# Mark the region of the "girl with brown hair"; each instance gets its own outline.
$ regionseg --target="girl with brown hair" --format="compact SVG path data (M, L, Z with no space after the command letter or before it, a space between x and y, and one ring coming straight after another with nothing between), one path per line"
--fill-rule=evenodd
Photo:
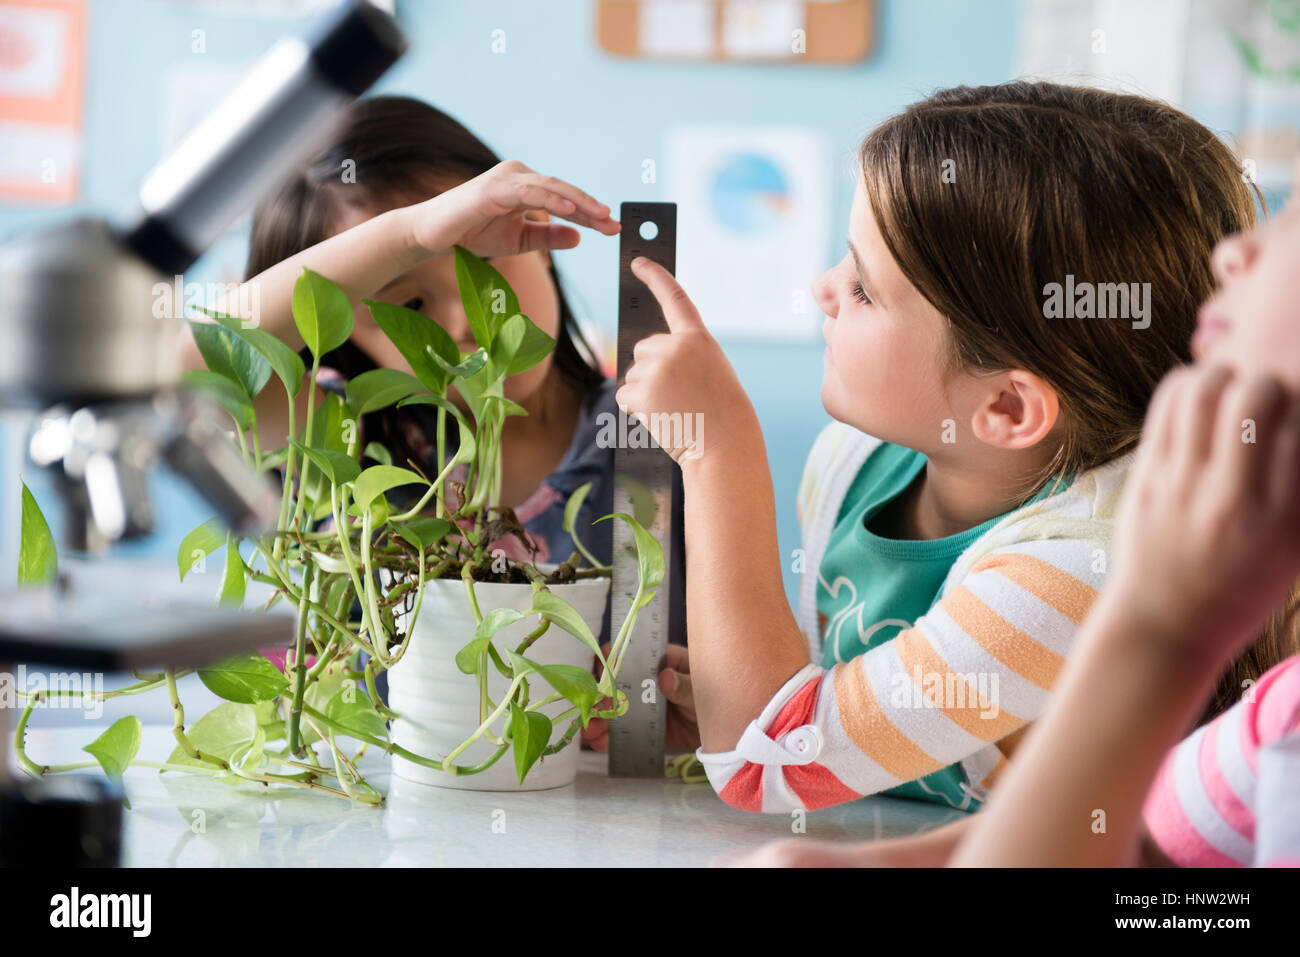
M749 400L686 294L662 268L643 260L633 266L664 307L672 331L642 342L617 402L652 428L659 413L701 414L707 427L689 448L656 436L682 465L685 486L690 685L708 779L726 802L746 810L779 813L816 809L879 791L931 800L970 812L981 805L1023 732L1047 707L1051 690L1106 573L1116 505L1156 382L1186 360L1198 305L1212 290L1211 251L1222 238L1254 224L1255 204L1232 154L1209 130L1163 103L1099 90L1021 82L942 91L881 124L861 146L846 257L814 284L828 346L821 398L832 418L810 453L797 503L805 540L794 567L805 572L797 617L786 606L763 438ZM1274 634L1261 640L1254 676L1280 658ZM1077 291L1076 309L1056 309L1062 287Z

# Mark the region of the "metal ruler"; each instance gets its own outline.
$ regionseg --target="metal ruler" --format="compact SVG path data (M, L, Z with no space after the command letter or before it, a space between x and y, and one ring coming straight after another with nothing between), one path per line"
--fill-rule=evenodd
M621 777L663 777L667 704L658 687L658 674L665 664L668 641L685 642L685 614L684 547L681 476L679 467L661 448L646 441L638 443L649 447L634 448L622 438L641 426L629 417L620 422L619 439L614 450L615 467L614 510L634 515L665 550L665 578L653 602L641 611L631 634L616 684L628 697L628 712L610 724L609 775ZM675 274L676 203L631 202L621 204L617 357L619 386L632 362L633 349L641 339L668 330L660 307L647 288L630 270L631 260L643 255ZM625 523L616 521L613 530L610 640L615 636L637 588L637 564L633 534Z

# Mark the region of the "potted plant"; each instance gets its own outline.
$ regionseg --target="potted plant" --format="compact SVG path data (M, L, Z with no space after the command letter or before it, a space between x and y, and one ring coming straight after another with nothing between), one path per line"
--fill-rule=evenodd
M565 525L579 549L554 567L510 559L491 545L512 534L526 540L512 510L499 507L502 428L508 416L527 413L504 396L504 380L538 363L555 343L523 314L509 284L491 265L458 246L454 251L459 290L478 348L467 356L429 317L393 304L364 300L377 324L408 361L414 374L385 368L364 373L317 406L315 385L321 357L350 337L354 314L345 294L327 279L306 269L295 285L291 311L313 359L309 370L292 348L235 317L209 313L215 321L190 324L208 369L185 373L186 384L207 394L230 416L244 458L259 472L283 468L280 518L273 532L244 542L211 520L186 535L177 552L181 578L224 546L227 556L217 600L242 606L250 580L271 588L267 608L286 601L296 610L295 640L280 665L255 652L197 669L201 681L225 702L188 725L173 670L147 675L106 697L166 688L174 707L176 748L165 763L137 761L141 722L123 717L86 748L110 776L132 764L323 791L362 803L380 803L383 797L357 771L357 758L370 746L393 754L395 772L420 781L491 789L554 787L572 781L578 747L573 738L593 715L614 719L628 708L614 681L638 614L653 599L664 574L663 550L637 519L622 512L601 517L629 523L637 547L638 587L606 657L597 642L610 576L582 545L575 519L590 486L578 489L567 504ZM360 449L359 417L384 407L418 403L436 408L439 475L429 477L390 461L387 450L373 443ZM25 492L21 580L36 585L54 573L53 542L34 502ZM285 388L292 437L283 450L261 450L253 401L275 375ZM39 766L23 750L23 728L42 694L33 694L20 717L15 742L19 763L33 775L95 764ZM412 486L423 491L406 509L390 503L388 494ZM311 386L301 429L294 420L294 400L305 380ZM392 701L380 701L374 678L387 669ZM341 736L363 742L355 755L344 754ZM452 388L463 397L468 416L448 397ZM458 464L467 466L463 483L449 479ZM599 681L589 669L594 657L603 666Z

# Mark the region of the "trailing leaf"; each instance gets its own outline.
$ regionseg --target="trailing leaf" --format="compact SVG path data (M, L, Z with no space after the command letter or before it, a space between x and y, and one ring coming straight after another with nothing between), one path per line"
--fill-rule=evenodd
M285 675L268 659L260 653L251 652L234 656L199 670L199 678L208 689L225 700L246 704L253 704L271 701L288 690L289 684Z
M354 738L358 734L386 740L388 736L387 723L375 708L369 697L365 692L355 688L345 688L330 699L323 713L334 723L342 726L344 735L354 731Z
M236 607L243 607L248 570L238 549L238 538L230 534L227 539L227 554L222 583L218 595L218 604Z
M226 545L227 531L220 519L213 518L203 523L187 534L182 540L178 550L177 561L181 581L197 565L205 562L207 557L213 554Z
M519 781L521 785L528 771L536 762L547 745L552 731L551 719L535 711L524 711L513 700L510 704L512 749Z
M57 578L58 562L56 545L48 525L33 496L25 483L20 483L22 488L21 525L17 583L19 587L37 587L52 584Z
M82 749L97 759L107 778L120 780L138 752L142 735L142 724L136 716L126 716L116 721L93 742Z

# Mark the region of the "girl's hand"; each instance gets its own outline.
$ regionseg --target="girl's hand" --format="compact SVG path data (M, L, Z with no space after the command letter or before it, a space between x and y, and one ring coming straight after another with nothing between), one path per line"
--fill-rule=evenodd
M671 751L694 750L700 747L700 738L694 703L687 647L671 644L667 647L665 667L658 675L659 689L669 702L666 717L665 748ZM582 733L582 741L592 749L603 752L608 750L609 719L592 718ZM614 702L605 698L597 707L603 710L611 708ZM606 642L601 651L607 656L611 646Z
M1141 634L1170 645L1177 658L1215 669L1250 643L1272 612L1282 604L1300 573L1300 404L1271 377L1236 378L1226 366L1187 367L1170 374L1156 391L1117 519L1114 562L1099 604L1135 622Z
M454 245L461 245L481 257L506 256L541 250L572 248L579 243L579 232L570 226L527 216L545 212L612 236L620 231L620 223L610 218L610 209L576 187L558 179L537 174L519 161L509 160L448 191L404 210L413 242L431 254L444 253Z
M756 414L731 365L683 289L663 267L641 256L632 262L632 272L646 284L662 308L669 331L649 336L637 343L633 353L634 361L616 394L618 407L640 422L660 446L685 469L691 463L725 448L744 448L744 441L756 434L762 438Z

